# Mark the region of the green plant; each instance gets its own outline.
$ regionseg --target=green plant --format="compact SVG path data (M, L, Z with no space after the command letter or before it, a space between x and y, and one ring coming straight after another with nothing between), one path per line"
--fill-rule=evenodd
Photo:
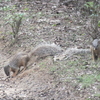
M99 81L100 81L100 74L95 74L97 73L90 75L91 74L83 75L77 78L79 83L81 83L83 87L87 87L94 83L94 82Z
M88 100L92 100L89 98L85 99Z
M96 94L93 95L100 98L100 93L96 93Z
M98 26L100 29L100 21L98 21Z
M51 66L50 69L51 72L53 72L57 70L57 66Z
M22 23L22 19L24 18L25 14L26 13L19 12L18 13L17 8L14 4L13 6L6 6L0 9L0 10L4 11L5 15L4 17L5 25L10 25L10 26L12 30L13 31L9 33L11 33L10 36L11 34L16 41L18 37L18 31L19 33L20 26Z
M88 9L89 7L93 8L94 2L87 2L83 5L86 6Z
M99 3L95 2L96 1L92 1L90 2L86 2L84 5L85 9L89 12L90 15L95 14L97 14L97 8L98 10Z
M42 61L43 62L41 62L38 64L42 67L40 68L46 68L46 63Z
M100 16L99 18L100 14L100 3L97 1L93 1L91 2L86 2L84 5L85 11L89 13L90 16L89 16L91 19L90 25L88 27L87 25L87 30L88 32L87 31L88 35L89 35L94 39L98 37L100 33L98 29L99 26L100 28Z

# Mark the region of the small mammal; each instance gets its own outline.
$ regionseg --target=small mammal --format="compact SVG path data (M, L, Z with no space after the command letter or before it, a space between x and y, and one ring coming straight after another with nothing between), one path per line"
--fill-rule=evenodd
M92 56L92 57L94 61L98 60L99 57L100 59L100 39L94 39L90 48L91 48Z
M11 76L10 75L11 70L13 73L12 77L15 77L18 73L20 69L21 66L24 66L23 72L26 68L27 64L30 59L28 55L25 53L21 52L17 54L11 59L11 60L8 65L7 64L4 68L4 71L7 76Z
M32 62L35 62L42 58L44 58L48 56L53 56L57 54L58 53L62 52L63 50L63 49L55 44L42 44L37 46L29 53L22 53L24 52L16 54L11 60L8 65L7 64L4 68L4 71L7 76L11 76L10 75L11 70L13 73L12 77L15 77L18 73L20 69L21 66L24 66L23 72L26 68L27 64L33 55L34 58L35 56L35 60Z

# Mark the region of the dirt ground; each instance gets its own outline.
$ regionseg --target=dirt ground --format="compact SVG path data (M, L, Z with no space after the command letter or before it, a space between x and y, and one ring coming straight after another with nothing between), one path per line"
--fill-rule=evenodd
M85 27L89 20L83 17L82 16L80 12L76 10L73 6L71 7L67 7L62 5L58 5L57 1L55 0L57 2L51 2L48 0L41 3L39 0L35 1L34 2L28 3L22 3L22 6L20 6L20 10L22 10L28 8L28 11L26 12L28 17L24 19L20 29L17 43L11 46L10 45L12 42L11 35L8 33L12 31L9 25L5 25L3 20L4 12L0 12L1 13L0 20L0 25L4 24L0 28L0 73L0 100L100 100L100 79L95 81L88 85L87 80L86 83L81 78L79 78L84 76L85 75L100 74L99 71L99 67L95 68L95 64L92 61L91 56L90 54L84 55L75 55L71 56L68 60L64 59L60 61L53 62L52 58L48 57L44 59L42 59L35 64L34 63L30 66L22 73L20 73L14 78L10 78L6 79L7 77L4 72L3 68L9 61L13 55L17 52L24 51L24 52L31 51L36 45L42 43L40 42L55 43L60 46L64 49L71 47L85 48L89 48L90 44L92 40L91 37L86 34L86 32ZM97 65L100 66L99 62ZM8 3L10 6L9 2Z

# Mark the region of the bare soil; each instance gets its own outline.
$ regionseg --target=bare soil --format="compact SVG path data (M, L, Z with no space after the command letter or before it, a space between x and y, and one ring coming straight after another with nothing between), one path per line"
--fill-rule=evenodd
M73 7L66 7L62 5L59 5L53 2L47 1L42 2L42 3L38 1L34 1L34 3L23 3L19 10L22 10L26 8L28 8L27 15L27 19L24 19L22 24L20 30L17 43L11 46L10 45L12 42L12 36L8 33L12 31L9 25L3 25L0 29L0 100L100 100L100 81L96 80L88 86L82 86L82 80L78 77L81 77L85 75L91 75L95 73L96 73L100 74L98 70L99 70L99 67L95 68L94 67L95 64L92 61L91 56L90 54L84 55L74 55L70 57L70 58L66 60L53 62L52 58L48 57L44 59L42 59L35 64L34 63L30 66L28 66L27 70L22 73L20 73L14 78L10 78L6 79L7 77L4 72L3 68L9 61L13 55L17 52L24 51L22 52L27 52L32 50L36 45L42 43L40 42L55 43L65 49L66 49L70 47L87 48L89 48L90 44L92 40L91 37L86 34L86 31L84 27L86 26L86 22L89 20L83 17L82 17L80 12L76 11L77 10ZM4 12L0 12L1 14L0 21L0 25L4 24L3 17Z

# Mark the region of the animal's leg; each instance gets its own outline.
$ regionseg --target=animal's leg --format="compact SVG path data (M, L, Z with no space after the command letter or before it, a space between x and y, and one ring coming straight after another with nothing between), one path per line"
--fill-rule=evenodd
M18 74L19 70L20 69L16 69L13 73L12 77L14 77Z

